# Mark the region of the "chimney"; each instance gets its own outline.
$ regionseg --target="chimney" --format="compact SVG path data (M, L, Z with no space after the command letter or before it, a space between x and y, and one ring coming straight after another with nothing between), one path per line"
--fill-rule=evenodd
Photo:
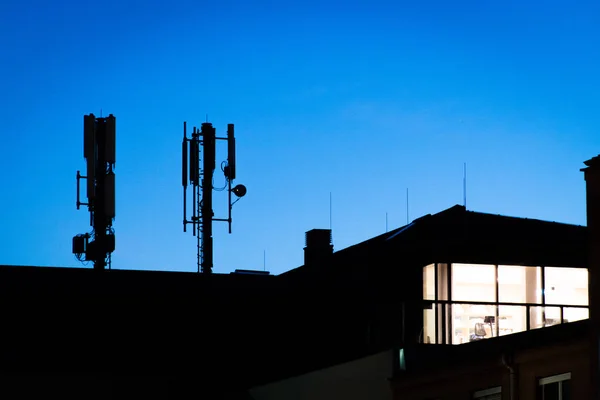
M331 229L314 229L306 232L306 246L304 249L304 261L305 265L320 265L327 264L330 260L330 258L333 253L333 249L331 233Z
M600 165L600 155L584 162L587 167L580 170L584 172L584 176L586 183L586 199L588 255L588 274L589 280L588 285L591 331L590 343L591 367L591 376L592 382L597 382L600 377L599 343L600 335L600 294L599 290L600 278ZM599 394L597 385L592 385L593 394L590 398L598 399Z

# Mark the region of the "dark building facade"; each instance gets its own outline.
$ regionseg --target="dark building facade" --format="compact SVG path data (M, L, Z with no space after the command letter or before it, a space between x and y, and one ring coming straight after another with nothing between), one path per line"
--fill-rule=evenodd
M391 368L390 396L382 395L377 383L363 380L340 380L350 362L319 370L345 388L345 399L367 399L365 392L378 393L380 398L437 400L480 399L597 399L598 383L598 323L595 315L600 308L595 298L600 244L596 225L600 226L600 163L596 158L586 162L588 228L541 221L475 213L456 207L435 215L424 217L407 226L348 249L349 259L364 265L362 285L397 294L401 299L400 307L388 308L403 311L399 340L382 335L369 342L371 349L394 341L397 345L388 347L391 357L368 356L355 359L352 365L362 365L364 375ZM314 372L256 388L253 392L258 400L281 398L327 398L332 394L322 391ZM367 314L362 317L390 333L389 320L394 314ZM393 303L385 293L365 297L381 310ZM386 255L373 264L351 252L360 248L367 254ZM302 397L290 390L297 381L308 382L307 396ZM376 369L370 363L375 359L381 360ZM383 243L395 241L394 245L386 247ZM400 287L401 291L394 291L390 286ZM362 351L369 353L369 346Z
M519 350L510 356L518 363L553 346L552 337L565 329L577 337L560 342L570 351L589 351L591 341L581 345L578 338L590 331L588 291L589 246L587 227L469 211L458 205L334 253L329 230L307 231L304 265L277 276L254 274L203 274L117 270L99 271L77 268L0 267L0 299L5 306L1 339L7 345L0 358L5 383L37 375L41 382L52 374L63 377L52 382L95 382L100 398L158 395L170 398L193 396L246 398L250 389L396 349L391 366L396 370L390 395L400 398L410 392L419 399L419 381L429 388L437 371L428 368L447 357L474 358L464 366L464 372L479 362L497 369L498 357L477 357L488 346L511 346ZM460 388L458 382L469 375L457 370L456 398L466 398L472 389L493 399L498 382L506 380L506 367L488 375L498 378L476 388ZM517 341L537 335L546 348L517 347ZM412 355L424 353L430 364L416 364ZM569 372L575 377L582 373L573 368Z
M589 320L582 321L523 332L459 346L441 345L419 345L406 347L399 350L399 361L391 385L394 399L410 400L425 399L456 400L478 399L499 400L589 399L592 381L590 373Z

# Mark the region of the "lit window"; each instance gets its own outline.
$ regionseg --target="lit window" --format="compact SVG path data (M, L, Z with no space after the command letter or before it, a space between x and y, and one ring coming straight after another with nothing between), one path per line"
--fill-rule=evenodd
M423 268L423 299L428 300L435 300L435 269L433 263Z
M567 268L545 267L545 304L552 304L581 305L588 306L588 273L587 269L575 268Z
M497 387L496 387L488 389L475 392L472 396L472 399L485 400L501 400L501 386Z
M558 375L543 378L539 380L538 396L538 400L571 400L570 387L571 373L566 373Z
M542 281L541 267L520 266L498 265L498 272L499 296L499 302L520 303L529 303L542 304Z
M469 301L496 302L496 286L495 265L466 264L452 263L452 300L457 301Z

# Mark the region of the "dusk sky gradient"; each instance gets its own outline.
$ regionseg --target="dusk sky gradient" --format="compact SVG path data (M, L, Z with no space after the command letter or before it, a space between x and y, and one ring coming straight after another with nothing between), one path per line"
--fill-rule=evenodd
M183 121L199 127L207 115L222 137L229 122L236 125L238 171L236 183L247 185L248 193L233 209L233 233L229 236L225 222L214 223L214 272L262 268L265 250L267 270L277 274L303 264L304 232L314 228L329 228L329 193L333 200L333 243L336 251L384 232L386 211L390 229L406 224L406 188L409 192L409 219L463 203L463 163L467 163L467 208L476 211L585 225L585 188L582 162L600 153L600 2L546 1L368 1L358 2L268 1L4 1L0 7L0 115L2 119L0 166L2 173L0 265L81 266L71 253L71 237L91 230L87 209L75 210L76 170L86 171L83 156L83 114L114 114L117 119L116 205L114 269L196 271L196 238L182 230L181 145ZM226 217L225 192L214 192L215 217ZM217 164L226 159L226 143L217 143ZM225 183L217 168L215 187Z

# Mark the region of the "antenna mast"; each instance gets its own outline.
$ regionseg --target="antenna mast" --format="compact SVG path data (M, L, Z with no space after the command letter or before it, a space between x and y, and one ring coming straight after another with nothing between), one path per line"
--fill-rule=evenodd
M187 125L184 121L184 128L182 146L182 175L183 197L183 231L186 232L187 223L193 225L193 235L197 237L197 263L198 271L207 274L211 274L213 267L213 248L212 221L223 221L229 223L229 233L231 233L232 207L239 199L245 195L247 190L244 185L238 185L232 188L232 182L235 178L236 172L234 124L228 124L226 138L216 137L216 130L209 121L202 123L200 129L194 127L191 138L187 137ZM228 158L226 164L222 169L227 181L228 193L228 218L214 218L212 196L214 171L216 164L216 140L226 140L228 145ZM192 185L193 191L192 195L194 203L191 220L187 219L187 185ZM200 168L200 155L202 149L203 161L202 168ZM232 202L231 193L239 198ZM188 158L188 146L189 148L189 161Z
M406 223L409 224L409 204L408 187L406 190Z
M329 229L332 230L332 194L330 191L329 196Z
M81 205L87 205L90 213L90 224L93 228L92 233L80 234L73 237L73 252L80 261L93 261L95 270L104 270L107 265L111 269L111 254L115 248L115 237L112 222L115 217L115 175L113 171L116 159L116 118L111 114L104 118L96 118L94 114L84 115L84 157L87 162L87 175L83 176L77 171L77 198L76 205L78 210ZM80 201L80 179L86 179L87 187L87 204Z
M466 210L467 204L467 170L466 161L464 164L464 168L463 187L463 196L464 206Z

